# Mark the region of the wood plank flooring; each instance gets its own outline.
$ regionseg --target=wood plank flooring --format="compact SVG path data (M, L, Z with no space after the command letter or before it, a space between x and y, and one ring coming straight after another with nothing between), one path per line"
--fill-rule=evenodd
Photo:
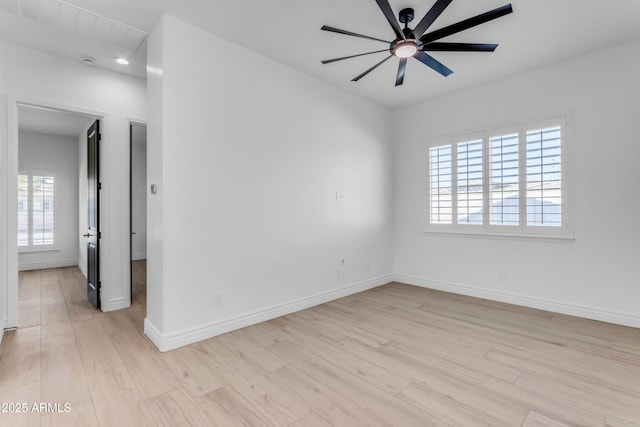
M640 330L393 283L162 354L141 333L146 309L145 262L138 261L134 270L134 303L130 309L111 313L97 312L85 299L85 279L76 268L52 269L20 273L20 329L6 334L0 350L0 403L26 403L30 413L0 413L0 426L360 426L640 426ZM31 412L33 403L58 403L60 412ZM64 403L70 403L70 412L64 412Z

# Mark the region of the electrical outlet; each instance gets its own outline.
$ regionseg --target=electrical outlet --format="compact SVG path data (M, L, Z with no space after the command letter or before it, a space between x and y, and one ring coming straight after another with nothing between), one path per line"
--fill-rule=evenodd
M503 272L499 272L499 281L501 282L505 282L506 280L505 273Z
M366 265L366 271L369 272L371 271L371 265L372 264L368 263Z
M214 304L216 308L222 307L223 305L223 295L221 294L216 294L214 298Z

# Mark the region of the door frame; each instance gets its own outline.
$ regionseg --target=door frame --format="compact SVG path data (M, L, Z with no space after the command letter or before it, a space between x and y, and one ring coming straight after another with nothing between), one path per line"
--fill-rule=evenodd
M128 203L129 215L128 217L129 221L128 225L129 237L129 262L124 265L128 265L129 273L129 291L130 304L133 303L132 297L133 275L132 267L133 247L133 239L132 234L133 230L133 226L132 222L133 218L133 196L132 192L133 178L133 164L132 153L133 149L132 130L132 126L143 126L148 129L147 121L145 120L134 118L127 118L126 121L128 129L127 135L129 136L129 143L128 156L128 186L129 194Z
M87 297L90 303L98 309L102 307L101 303L102 295L100 271L100 242L101 238L100 215L101 184L100 151L101 141L100 120L95 119L87 131L86 147L87 159L87 197L86 201L87 209L87 233L82 234L86 239L86 247ZM81 242L78 248L84 248ZM93 230L94 234L90 234Z
M7 295L7 323L5 327L10 329L18 327L19 317L18 311L19 291L18 271L19 267L19 253L17 243L17 210L9 207L16 205L10 201L17 201L17 176L19 172L19 113L18 108L22 105L84 115L97 119L104 123L109 119L106 113L86 108L50 102L33 98L10 95L8 97L8 115L7 128L8 132L7 151L7 202Z

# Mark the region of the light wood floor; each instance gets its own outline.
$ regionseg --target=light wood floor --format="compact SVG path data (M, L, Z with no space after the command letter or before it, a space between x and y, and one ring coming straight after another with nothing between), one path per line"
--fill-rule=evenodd
M640 426L640 330L396 284L391 284L162 354L141 333L145 314L144 261L136 267L133 306L127 310L110 313L95 312L85 300L85 280L76 268L20 273L20 329L6 334L0 350L0 402L71 404L71 413L0 414L0 426L132 426L155 425L180 426L447 426Z

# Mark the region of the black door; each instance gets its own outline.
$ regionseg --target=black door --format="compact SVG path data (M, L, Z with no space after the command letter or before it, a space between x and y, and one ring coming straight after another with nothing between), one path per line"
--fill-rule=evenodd
M97 308L101 307L100 294L100 268L99 245L100 236L99 225L99 198L101 185L99 179L99 143L101 139L99 129L99 121L96 120L89 129L87 133L87 141L88 163L87 167L88 189L88 196L87 200L88 208L88 232L84 235L87 239L87 293L89 301Z

